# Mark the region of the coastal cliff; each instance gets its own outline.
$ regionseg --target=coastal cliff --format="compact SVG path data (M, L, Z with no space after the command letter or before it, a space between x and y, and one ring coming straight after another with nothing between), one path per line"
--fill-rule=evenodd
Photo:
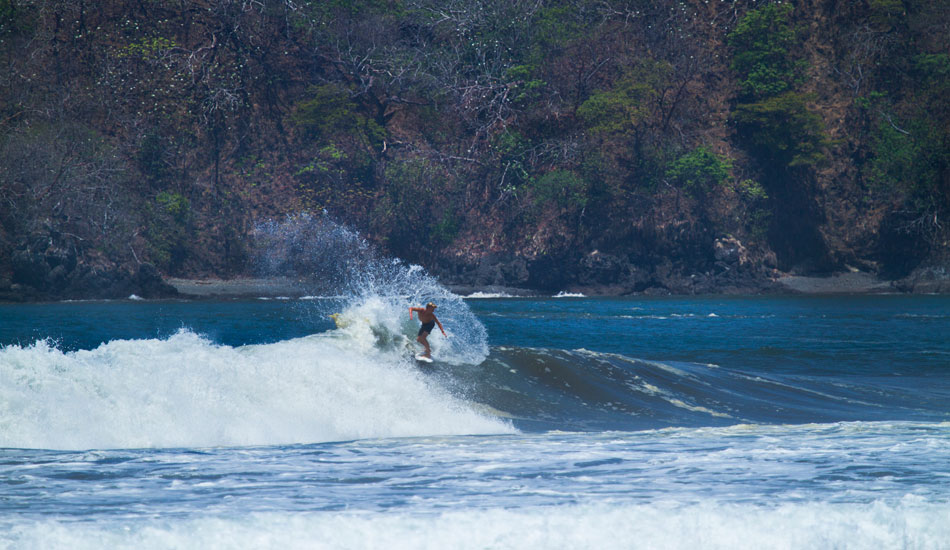
M950 282L950 60L950 0L819 1L483 1L233 2L226 0L146 2L63 0L0 0L0 300L174 296L177 291L162 279L228 279L261 275L252 234L259 223L307 212L332 216L390 255L421 265L450 285L607 294L806 292L819 288L802 278L825 277L831 288L846 291L948 292Z

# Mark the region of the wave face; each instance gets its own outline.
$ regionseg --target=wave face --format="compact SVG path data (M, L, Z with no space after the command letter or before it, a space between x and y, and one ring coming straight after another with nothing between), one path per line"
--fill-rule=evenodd
M411 436L486 434L556 430L590 431L719 426L742 424L794 424L851 421L947 421L946 400L939 387L929 390L918 380L813 377L754 373L694 363L645 361L618 354L509 347L495 347L485 359L454 353L451 347L436 348L436 357L448 358L424 369L416 365L407 349L415 326L390 301L377 297L345 309L338 319L340 327L323 333L266 344L238 346L220 345L185 329L165 339L114 340L90 350L60 351L48 341L0 349L0 447L64 449L272 445Z
M166 447L197 447L305 443L370 438L452 434L506 433L514 430L504 421L486 416L425 379L403 353L379 348L373 335L361 338L337 331L270 344L235 347L217 345L184 329L167 339L115 340L91 350L62 352L43 340L27 347L11 346L0 349L0 447L66 449Z
M452 369L451 376L442 374L443 384L475 401L488 404L514 418L515 427L530 430L636 430L669 427L721 426L745 423L784 424L886 420L947 421L946 396L936 387L930 393L917 379L837 378L751 373L706 364L647 361L616 354L576 351L500 347L477 369Z

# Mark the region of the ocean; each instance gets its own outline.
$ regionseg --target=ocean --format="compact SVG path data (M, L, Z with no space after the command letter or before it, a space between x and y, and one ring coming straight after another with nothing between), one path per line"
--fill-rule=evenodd
M950 296L524 298L455 296L415 268L406 268L426 284L406 286L419 294L367 293L347 296L219 301L125 301L0 305L0 549L153 548L599 548L950 548ZM448 336L431 335L435 364L422 366L411 359L418 322L408 319L408 307L433 299Z

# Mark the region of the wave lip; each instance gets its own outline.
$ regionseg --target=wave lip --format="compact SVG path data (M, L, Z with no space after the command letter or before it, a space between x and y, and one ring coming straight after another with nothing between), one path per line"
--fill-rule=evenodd
M402 354L364 347L360 342L328 333L270 344L235 347L217 345L185 329L166 339L115 340L88 351L62 352L44 340L25 347L11 346L0 349L0 448L86 449L239 446L321 442L368 438L501 433L514 431L508 423L477 411L425 379Z

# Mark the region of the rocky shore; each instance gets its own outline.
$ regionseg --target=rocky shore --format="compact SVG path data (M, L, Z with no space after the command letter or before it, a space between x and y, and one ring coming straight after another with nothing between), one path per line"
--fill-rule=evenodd
M502 297L571 295L600 296L640 295L645 296L719 294L737 295L786 294L950 293L950 268L938 265L921 267L899 280L885 280L872 273L852 270L827 276L806 276L783 273L760 262L752 262L738 243L717 242L716 263L707 272L687 274L685 269L668 261L646 268L633 265L629 260L595 252L570 271L553 264L513 257L490 257L469 268L433 269L432 273L455 293L463 296ZM152 264L143 263L133 268L79 263L67 251L47 249L38 254L19 250L13 257L13 277L0 277L0 302L27 302L75 299L200 299L299 298L315 293L305 280L287 277L218 279L164 278Z
M712 290L705 294L790 294L815 295L901 293L950 293L950 278L939 279L935 277L928 279L922 274L896 281L884 281L869 273L850 272L824 277L811 277L792 275L781 275L768 284L759 284L749 288L731 286ZM173 278L166 281L177 290L177 297L189 299L226 299L268 297L299 298L308 295L307 285L303 282L287 278L245 278L225 280L217 279L189 279ZM613 292L618 288L607 285L589 286L576 286L553 292L514 286L449 284L450 290L462 296L489 297L526 297L564 295L605 296L628 295L671 295L675 293L658 289L635 293Z
M928 268L896 281L883 280L870 273L851 272L819 277L780 274L767 281L755 281L747 286L732 282L716 287L714 278L701 276L679 281L680 287L695 291L679 292L663 287L648 287L639 291L631 289L629 284L576 284L558 290L538 289L500 284L480 284L448 283L448 288L459 295L482 297L522 297L566 295L601 296L638 295L642 296L713 294L744 295L771 294L812 295L893 293L936 294L950 293L950 274L946 269ZM83 270L63 288L38 287L0 279L0 302L28 302L73 299L123 299L132 297L148 299L199 299L298 298L310 295L306 282L284 277L268 278L201 279L172 278L163 279L150 264L143 264L135 273L119 270Z

